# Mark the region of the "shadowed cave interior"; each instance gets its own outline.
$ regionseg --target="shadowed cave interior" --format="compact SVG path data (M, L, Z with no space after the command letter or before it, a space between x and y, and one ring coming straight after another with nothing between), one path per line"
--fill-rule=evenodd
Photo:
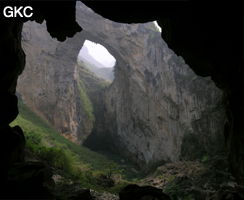
M89 9L82 4L70 1L57 4L53 2L32 4L36 11L32 19L39 23L46 21L42 25L22 20L1 20L1 57L2 65L0 79L1 96L0 101L1 111L0 118L2 166L0 175L3 185L1 194L3 198L13 198L90 199L92 195L99 199L141 199L145 198L174 199L181 197L193 199L228 199L229 194L235 199L243 198L243 127L242 122L243 102L241 89L243 85L243 61L240 57L239 27L238 14L226 16L223 11L217 15L212 9L206 17L197 7L178 6L173 9L169 4L160 4L161 12L156 11L159 4L134 3L129 6L125 3L116 4L108 2L112 12L103 4L86 1L84 3L95 11L96 15L90 15ZM103 197L82 188L77 184L65 185L66 189L56 187L51 179L53 171L43 162L25 161L25 157L31 156L30 152L24 150L30 136L22 126L9 125L18 115L16 91L17 78L25 66L25 71L18 81L17 94L19 98L20 122L35 117L23 104L30 106L41 117L36 120L48 120L58 132L76 144L83 144L93 150L104 153L108 157L107 151L122 157L118 160L111 159L115 162L129 162L135 171L142 171L147 174L153 172L167 174L172 168L180 170L174 162L189 161L178 165L190 165L191 170L202 171L202 166L196 160L207 163L210 167L210 171L221 170L225 175L214 174L206 175L211 183L211 176L219 176L220 181L213 184L228 183L222 187L212 185L213 192L206 193L202 188L186 189L183 185L195 184L194 180L189 179L187 172L163 189L164 193L149 182L165 179L154 174L141 182L129 181L122 186L130 185L123 189L119 184L119 197L108 194ZM83 43L87 39L104 45L116 59L113 82L96 77L76 62L78 53ZM107 187L114 181L100 175L98 180ZM162 28L161 33L153 29L155 19ZM46 74L47 81L43 83L42 77L34 77L37 72ZM145 12L141 9L144 5L156 12ZM48 101L44 100L50 94L57 94ZM98 154L89 154L87 148L83 153L92 157ZM43 35L48 39L44 42L39 40ZM38 60L34 57L35 53L42 59ZM37 42L35 47L30 45L33 41ZM54 6L57 13L51 13ZM198 181L205 183L201 176ZM31 29L36 30L31 37ZM31 174L26 177L24 171ZM152 185L142 187L134 185ZM187 9L188 15L181 8ZM61 43L51 38L57 38ZM56 23L62 19L63 23ZM39 52L41 44L43 49ZM131 18L129 13L134 13ZM163 166L156 170L157 166ZM73 144L68 142L68 146Z

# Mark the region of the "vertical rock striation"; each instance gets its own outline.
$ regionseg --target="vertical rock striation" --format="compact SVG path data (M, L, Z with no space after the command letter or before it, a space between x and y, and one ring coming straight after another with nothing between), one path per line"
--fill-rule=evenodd
M39 24L27 22L24 27L22 37L23 43L23 47L27 55L26 60L26 68L24 73L20 76L17 89L20 94L23 101L26 104L34 111L48 121L63 135L72 141L79 143L89 134L93 125L93 119L85 111L85 106L81 102L81 97L86 98L86 96L81 96L83 88L80 87L80 82L77 70L76 59L78 54L79 48L70 48L70 44L69 40L61 43L51 38L45 29L45 24ZM82 46L82 40L80 44Z
M125 154L137 163L143 163L152 164L164 161L176 161L181 157L194 158L196 151L202 151L197 155L202 156L208 153L215 154L214 146L221 142L222 134L224 130L225 115L223 93L216 87L211 79L197 76L184 61L182 58L175 55L159 37L155 34L144 39L144 42L133 55L138 56L128 60L127 66L121 66L116 69L115 79L112 85L107 92L105 98L106 112L108 116L112 116L105 127L110 127L107 132L111 134L115 145L121 154ZM116 123L116 126L109 126L112 122ZM190 140L200 146L192 144Z

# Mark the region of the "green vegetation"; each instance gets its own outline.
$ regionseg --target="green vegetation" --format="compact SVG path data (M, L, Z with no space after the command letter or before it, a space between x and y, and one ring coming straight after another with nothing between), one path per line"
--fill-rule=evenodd
M49 124L29 110L22 102L19 106L20 110L20 114L16 120L11 124L12 126L19 125L21 126L25 134L26 140L27 159L34 160L38 160L44 162L54 170L54 174L59 174L67 180L71 180L79 183L82 187L94 189L98 191L110 191L115 193L128 182L122 179L123 175L119 165L105 157L86 148L71 142L62 136L52 128ZM115 177L120 177L120 180L113 180L115 184L107 186L99 185L99 180L102 176L112 180Z
M102 82L106 83L107 84L111 84L114 78L114 73L113 68L100 68L88 62L85 62L81 60L80 59L77 63L80 70L86 73L89 77L93 77L97 81L101 83Z
M78 84L78 88L82 104L83 104L83 107L86 113L90 120L94 120L95 119L93 113L93 107L91 102L85 91L85 87L81 79L80 81L79 79Z
M164 188L164 192L170 196L173 200L178 200L179 198L183 200L193 200L195 199L192 194L189 194L189 187L191 186L191 182L186 178L175 178L167 184Z
M22 103L19 104L20 114L16 120L12 124L11 126L20 125L24 131L26 139L26 155L27 159L41 161L53 169L53 175L59 175L62 177L56 184L56 194L65 195L72 193L72 186L70 182L83 188L90 188L97 191L105 191L113 193L117 193L128 184L135 183L151 184L150 180L139 178L132 181L124 180L127 178L126 173L131 173L127 166L123 166L112 160L112 156L106 157L79 145L73 143L63 137L57 132L46 122L32 112ZM163 183L163 191L174 199L190 200L199 198L194 196L198 188L205 190L203 186L208 185L209 188L214 188L218 190L220 185L224 182L228 183L232 180L228 170L226 159L224 156L217 156L213 159L204 153L199 154L199 151L196 155L197 158L201 157L200 161L187 161L176 163L170 163L160 166L151 178L155 179L159 184ZM197 139L190 135L186 138L191 139L191 144ZM192 151L197 147L194 146L189 149ZM135 179L136 173L133 174Z

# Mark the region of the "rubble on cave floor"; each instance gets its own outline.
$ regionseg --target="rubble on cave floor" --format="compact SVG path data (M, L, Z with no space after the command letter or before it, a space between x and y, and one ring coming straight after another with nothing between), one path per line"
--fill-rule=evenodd
M216 200L239 199L244 199L244 187L237 184L236 180L231 175L228 170L226 158L219 156L215 157L206 161L182 161L171 163L166 164L157 168L155 172L147 177L140 181L140 185L150 185L161 189L167 194L174 200L182 199L186 199L209 200Z

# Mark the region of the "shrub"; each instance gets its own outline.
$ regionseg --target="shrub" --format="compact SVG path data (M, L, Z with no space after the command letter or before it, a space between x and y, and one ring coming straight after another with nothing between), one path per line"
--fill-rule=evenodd
M37 145L41 143L41 135L38 134L33 132L34 131L29 131L31 132L27 132L26 135L26 140L30 143L36 144Z
M51 166L55 168L63 170L66 172L71 172L72 169L71 164L72 161L71 160L68 156L65 151L59 148L51 147L49 148L45 147L41 147L40 150L39 154L40 158L46 162Z

